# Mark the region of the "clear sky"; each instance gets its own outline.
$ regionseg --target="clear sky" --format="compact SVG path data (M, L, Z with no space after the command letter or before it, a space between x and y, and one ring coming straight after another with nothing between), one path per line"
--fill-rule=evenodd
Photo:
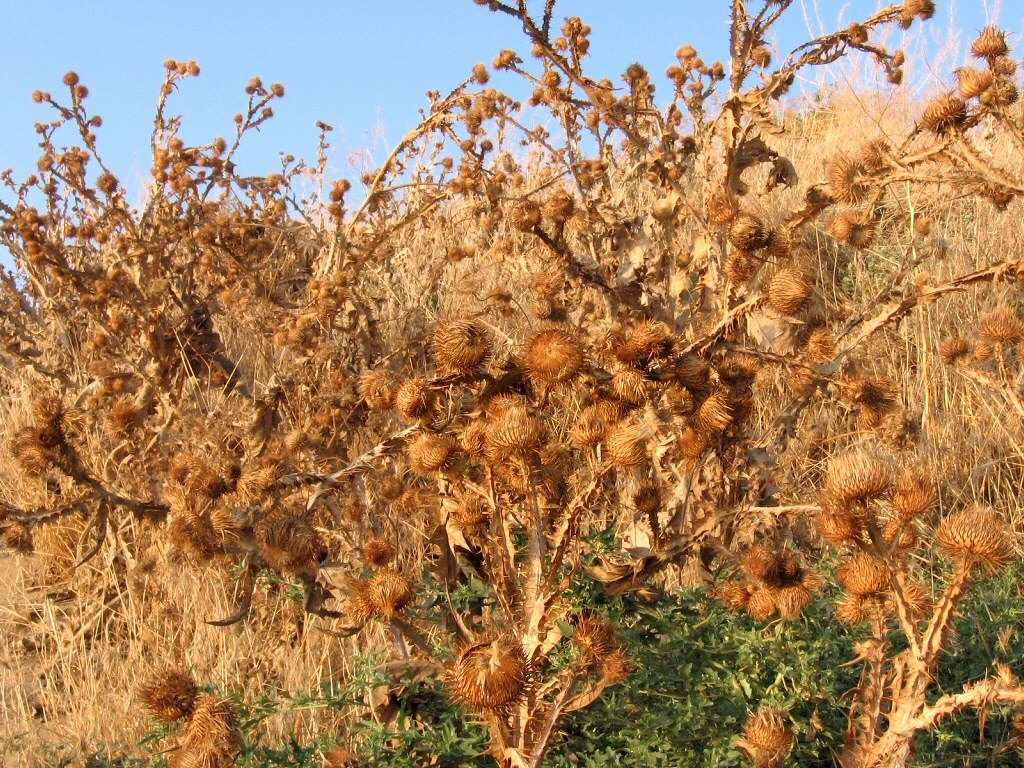
M38 152L33 124L51 118L47 108L32 102L31 93L38 88L59 95L63 73L74 69L90 89L89 110L104 117L98 144L106 162L130 189L142 189L149 166L147 152L156 97L166 58L199 61L203 75L187 82L172 102L172 112L183 113L185 141L204 144L217 135L232 136L232 116L245 108L245 86L253 75L286 85L286 97L275 106L276 115L239 157L242 172L267 173L279 168L278 151L315 161L317 119L334 125L332 163L338 175L352 175L347 160L355 150L370 150L378 161L416 121L427 89L449 90L466 77L477 62L489 63L500 50L511 47L527 58L528 44L514 20L463 0L172 0L33 0L5 0L0 42L0 169L13 168L18 180L33 172ZM617 81L627 65L638 60L650 69L655 84L668 91L663 74L680 45L691 42L708 62L725 56L729 0L559 0L555 17L578 15L592 26L591 75ZM1009 0L1001 10L997 0L937 0L937 17L906 41L895 31L891 44L907 43L915 50L928 52L919 68L948 70L956 61L937 52L965 46L987 21L1001 21L1017 42L1024 32L1024 0ZM776 41L782 55L812 32L830 31L885 4L873 0L795 0Z

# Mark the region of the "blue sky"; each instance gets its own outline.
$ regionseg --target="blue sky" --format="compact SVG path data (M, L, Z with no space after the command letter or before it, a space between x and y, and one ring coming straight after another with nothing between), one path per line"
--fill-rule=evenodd
M184 114L184 139L200 144L233 132L232 116L245 107L244 87L253 75L286 85L286 97L275 106L276 115L238 158L245 173L268 173L279 167L278 151L315 160L317 119L334 125L332 163L338 175L352 175L347 159L355 150L369 150L378 161L416 121L427 89L446 91L466 77L477 62L489 63L505 47L526 55L529 47L514 20L463 0L208 1L97 0L72 2L6 0L0 47L0 169L13 168L15 179L32 173L38 152L33 124L51 118L46 108L30 100L36 88L60 94L63 73L74 69L90 89L89 108L105 120L98 133L101 155L130 189L141 189L148 171L147 151L156 97L166 58L199 61L203 75L187 82L172 102L172 111ZM579 15L592 26L591 75L618 80L625 67L637 60L649 68L656 84L667 92L663 73L680 45L692 42L707 62L725 56L729 0L559 0L555 16ZM1024 28L1017 0L1000 10L997 0L938 0L938 16L906 41L913 50L928 52L914 79L927 82L930 68L947 69L956 61L939 53L952 45L962 49L986 22L998 20L1020 41ZM811 32L827 31L880 7L876 0L796 0L779 31L778 47L783 55ZM896 30L890 44L900 45L903 33Z

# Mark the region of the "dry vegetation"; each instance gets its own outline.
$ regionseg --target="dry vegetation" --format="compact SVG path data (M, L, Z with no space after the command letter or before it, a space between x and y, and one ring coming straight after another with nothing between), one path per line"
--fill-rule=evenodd
M569 598L580 578L651 601L680 586L710 586L727 605L761 622L797 620L827 586L826 559L838 561L836 620L865 627L855 653L864 675L849 699L849 730L836 758L847 767L905 765L918 734L965 710L1024 702L1011 666L939 696L933 685L956 611L972 583L1015 558L1022 470L1020 202L1024 145L1015 61L1001 32L987 27L951 87L917 108L899 92L824 92L814 109L797 110L783 99L797 75L849 55L870 58L893 85L901 81L904 56L877 43L889 27L917 25L935 12L931 0L905 2L801 47L777 64L765 40L791 2L733 3L729 62L708 64L688 45L668 72L669 105L637 63L615 84L586 73L589 28L578 18L555 24L554 0L533 7L480 2L521 22L531 55L501 51L492 66L532 85L528 111L491 86L486 65L447 95L435 93L423 123L357 185L325 178L329 125L317 166L286 159L280 174L247 178L231 160L244 135L268 118L284 87L252 81L235 138L185 146L167 100L198 66L169 60L153 136L153 183L138 211L103 162L84 86L69 72L66 97L35 94L55 115L41 130L39 173L21 184L6 176L0 235L16 264L2 279L1 374L7 430L0 494L3 653L0 745L26 763L42 762L57 743L82 756L104 747L132 753L156 717L172 725L160 747L174 766L230 766L245 749L232 692L248 702L265 690L302 690L351 680L356 659L388 652L387 668L443 678L447 692L490 731L490 752L501 766L539 766L569 713L585 708L631 673L613 623ZM246 736L271 741L337 735L330 765L358 758L345 730L361 715L387 722L389 701L370 688L362 708L284 708ZM795 738L789 714L766 704L736 738L755 766L781 765ZM451 596L469 582L484 584L485 597L469 609ZM615 531L616 554L592 549L596 531Z

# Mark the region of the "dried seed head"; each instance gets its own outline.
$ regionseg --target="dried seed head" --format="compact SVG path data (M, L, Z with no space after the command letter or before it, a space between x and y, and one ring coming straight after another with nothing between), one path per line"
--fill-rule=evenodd
M816 517L816 521L819 532L824 539L834 544L856 541L862 530L861 520L847 508L845 504L833 499L825 493L820 500L821 509Z
M537 332L527 341L521 360L522 366L533 381L545 388L553 385L570 381L578 374L583 365L583 353L581 344L574 334L561 327L551 327Z
M152 676L139 690L139 694L145 708L164 722L170 723L190 717L194 709L199 693L199 688L190 676L180 671L167 669Z
M785 227L775 230L772 234L772 240L769 249L769 256L776 261L783 261L789 258L792 252L793 247L792 236L789 230Z
M993 84L994 76L990 70L980 70L969 67L963 67L955 71L958 83L958 91L964 99L976 98Z
M603 660L620 648L616 638L615 627L613 623L594 614L588 613L580 616L577 621L573 635L573 641L579 645L585 656L595 660Z
M475 495L466 495L459 500L458 505L450 512L452 522L466 534L473 535L480 533L487 525L489 518L489 514L487 506L483 499Z
M596 407L592 405L584 408L572 429L572 439L574 444L579 447L588 447L596 445L604 439L607 428L607 424Z
M509 220L516 229L525 233L533 231L535 228L540 226L542 219L542 210L540 204L532 200L525 200L514 206L509 213Z
M868 174L868 169L865 164L852 155L840 155L826 166L826 171L830 192L835 200L847 205L853 205L864 199L870 191L871 186L863 180Z
M2 542L3 546L13 551L25 554L29 554L33 552L34 548L33 537L30 528L22 522L4 522L0 523L0 542Z
M460 444L463 450L467 455L475 457L483 455L485 450L487 433L490 425L485 419L476 419L468 424L460 435Z
M688 471L692 471L698 465L700 460L709 447L710 439L706 433L690 428L684 430L680 440L680 449L686 461Z
M673 415L678 416L688 416L693 414L696 410L697 405L695 399L690 391L682 385L675 383L671 383L665 390L665 399L668 406Z
M609 460L616 466L625 467L637 466L646 461L648 457L645 440L638 427L629 421L618 423L608 429L605 440L605 446Z
M948 516L941 521L936 532L937 541L947 555L969 567L977 565L989 572L995 572L1004 566L1013 555L1014 547L1009 532L994 509L980 505L974 505Z
M387 371L368 371L359 378L359 396L366 401L368 407L373 411L388 411L394 402L395 386L394 375Z
M531 672L529 663L519 643L513 637L499 637L489 641L473 644L461 650L446 677L446 683L456 697L471 707L500 712L505 711L528 692L531 682Z
M539 450L545 439L546 433L543 422L532 414L526 406L513 406L493 418L485 437L485 454L490 461L498 462L513 456L519 456Z
M836 604L835 611L835 616L840 622L850 625L860 624L870 618L872 614L868 602L863 598L857 595L847 594Z
M938 498L934 483L921 468L907 468L902 471L895 484L892 493L892 506L904 516L911 517L924 515L934 509L938 502Z
M882 536L886 542L904 550L914 549L918 542L918 537L916 529L911 521L904 517L895 517L882 525Z
M401 611L416 597L412 582L406 577L394 569L388 568L381 568L369 579L367 595L372 606L374 616L390 619Z
M662 503L662 495L660 487L655 483L645 483L634 492L632 500L635 508L644 515L654 515L661 509Z
M728 240L735 248L745 251L755 251L759 249L768 247L771 243L771 232L760 218L754 214L747 212L740 212L732 220L728 229Z
M454 467L457 454L458 445L454 436L447 434L439 434L431 432L422 432L408 444L408 452L410 465L417 473L426 474L448 471Z
M948 93L931 101L922 115L920 123L922 128L937 135L942 136L962 128L967 120L967 106L965 101L952 93Z
M793 741L792 723L787 713L778 707L762 706L749 720L744 730L745 748L749 751L753 750L756 764L777 764L778 760L791 748Z
M399 386L394 395L394 408L402 418L410 422L421 420L429 416L433 411L435 400L434 394L430 387L429 381L421 378L414 378L406 381Z
M710 379L711 367L708 362L695 355L687 354L677 361L674 368L674 375L678 382L689 389L698 391L705 388Z
M254 531L263 557L272 568L281 572L300 572L319 563L324 554L324 546L316 529L303 519L283 509L278 513L273 513L257 525Z
M199 698L185 732L176 759L190 757L197 762L190 764L222 768L233 765L241 751L243 744L237 712L234 705L229 699L208 695L204 695Z
M882 461L862 451L858 451L836 458L831 462L826 483L826 492L840 503L848 505L852 502L865 500L884 493L889 487L892 481L889 465Z
M543 216L556 225L564 224L575 214L575 201L573 197L562 189L551 196L545 203L543 207Z
M648 320L641 323L631 331L629 341L633 348L637 350L640 361L645 361L663 359L672 353L672 342L670 330L666 324L660 321Z
M956 335L945 339L940 348L940 354L944 363L948 365L953 365L969 356L972 350L970 342L962 336Z
M837 580L850 594L863 597L889 591L889 573L886 565L871 555L864 553L859 553L841 566L837 572Z
M440 324L435 331L432 341L433 350L442 375L456 374L460 375L472 372L485 362L491 352L491 341L484 327L478 321L460 320L450 320Z
M984 27L978 38L971 43L970 50L972 55L980 59L993 60L1008 53L1009 49L1006 40L1006 33L992 24Z
M1017 68L1017 63L1015 59L1008 55L1004 55L992 59L989 64L991 70L997 78L1009 78L1016 74Z
M759 583L775 584L779 579L783 563L782 559L776 551L764 545L754 545L747 550L740 559L741 568L748 578Z
M601 675L607 683L613 684L627 679L633 668L628 656L624 650L620 648L613 651L600 660L599 671Z
M382 567L391 563L395 556L395 547L388 541L381 538L372 538L363 548L363 556L365 561L369 564L375 567Z
M862 249L870 246L875 235L875 223L867 212L844 212L836 215L832 220L829 227L830 234L837 240L856 249Z
M979 101L988 108L1001 109L1012 106L1018 101L1020 95L1016 85L1010 77L998 77L980 96Z
M781 588L777 597L778 610L782 619L789 620L799 618L807 607L811 604L812 598L811 591L805 586L800 584Z
M984 338L994 344L1012 345L1024 340L1024 323L1011 308L1004 305L981 317L979 321L979 331Z
M779 589L762 585L751 593L747 606L747 612L755 621L768 621L778 613L778 601Z
M642 405L652 399L656 392L655 384L643 371L630 367L619 370L613 377L611 385L612 391L617 398L625 403L636 406Z
M806 280L803 269L794 265L784 265L768 280L767 293L769 303L774 310L784 315L795 315L804 304L811 294L813 289Z
M813 362L822 363L830 361L834 357L836 350L834 336L826 330L820 329L811 333L807 343L807 350L808 356Z
M737 581L726 581L717 588L716 593L719 599L732 611L739 611L745 609L748 605L751 594L747 584Z
M748 251L737 250L730 254L723 265L723 271L729 283L734 286L738 287L746 285L751 282L761 266L762 261Z
M719 188L709 196L705 208L707 219L712 225L721 225L729 223L738 213L738 205L734 197L725 188Z
M719 389L707 397L701 404L696 413L695 419L697 427L702 431L708 434L714 434L722 431L732 422L734 415L730 402L728 390Z

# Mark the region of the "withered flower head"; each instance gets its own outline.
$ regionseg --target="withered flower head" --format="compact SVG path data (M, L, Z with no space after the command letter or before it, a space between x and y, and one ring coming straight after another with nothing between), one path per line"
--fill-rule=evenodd
M948 93L931 101L926 108L921 118L921 127L942 137L963 127L967 120L967 106L965 101L952 93Z
M962 336L956 335L944 340L940 348L940 354L944 363L948 365L953 365L967 357L971 353L972 349L969 341Z
M740 746L750 753L756 765L777 765L782 756L791 748L793 741L793 733L791 720L785 711L777 707L763 706L749 720L744 730L744 738Z
M591 613L587 613L580 616L577 621L572 639L590 659L599 660L607 657L620 647L616 639L615 626L610 621Z
M826 484L826 491L839 502L846 504L854 501L865 500L884 493L891 485L892 479L889 465L863 451L856 451L834 459L830 464Z
M876 558L866 553L859 553L840 567L837 573L837 580L850 594L862 597L888 591L889 587L889 572L887 566Z
M1010 559L1014 552L1013 542L1007 529L994 509L980 505L974 505L946 517L941 521L936 532L936 537L940 546L947 555L968 567L979 566L990 573L1001 569Z
M392 543L383 538L372 538L363 548L363 556L366 562L375 567L382 567L388 565L395 558L395 549Z
M803 270L798 266L789 264L782 267L769 279L767 287L768 302L773 309L783 315L795 315L810 296L812 292L812 287L807 281Z
M747 613L756 621L767 621L776 615L779 609L778 600L780 590L775 587L763 585L758 587L751 593L747 606Z
M938 504L938 497L934 482L929 477L921 468L906 468L900 474L893 488L892 495L892 506L903 515L910 517L923 515L933 509Z
M440 324L435 331L432 342L433 349L441 374L466 374L472 372L485 362L491 352L491 341L483 325L476 321L464 320L450 320Z
M730 610L737 611L745 609L748 605L751 593L751 588L746 584L740 581L734 581L730 580L722 583L716 590L716 595Z
M1004 305L981 317L979 321L979 331L984 338L994 344L1012 345L1024 340L1024 322L1011 308Z
M139 694L146 709L165 722L170 723L190 717L194 709L199 693L199 688L190 676L182 672L171 669L167 669L155 674L139 688Z
M986 59L990 61L1004 55L1010 51L1006 41L1006 33L993 24L984 27L978 38L971 43L970 50L972 55L980 59Z
M572 380L579 372L583 365L583 353L580 341L572 332L560 327L551 327L537 332L527 341L521 359L522 366L533 381L543 387L548 387Z
M644 436L638 426L628 421L623 421L609 428L605 438L605 446L609 460L615 465L622 467L630 467L642 464L648 457Z
M701 431L709 435L723 431L732 422L734 415L733 409L730 402L728 389L719 389L708 396L701 404L697 410L695 417L696 424Z
M870 190L870 184L862 180L867 176L868 172L866 165L857 158L851 155L841 154L826 166L826 173L830 190L835 200L847 205L853 205L864 199Z
M867 212L843 212L836 215L832 220L829 227L830 234L837 240L856 249L863 249L869 247L873 241L875 234L875 222Z
M772 234L770 230L759 217L752 213L746 212L740 212L730 222L728 230L728 240L736 248L743 251L754 251L767 247L771 244Z
M394 403L396 391L396 383L394 375L385 370L372 370L364 373L360 378L358 384L358 392L371 410L389 410Z
M517 405L503 410L492 419L485 436L484 453L490 461L499 461L514 456L527 454L539 450L545 438L546 433L543 422L531 413L529 407Z
M612 376L612 391L617 398L625 403L637 406L648 402L656 392L654 383L643 371L632 367L627 367L621 369Z
M410 466L418 473L425 474L447 471L454 467L457 455L458 445L456 438L449 434L439 434L432 432L422 432L408 444L408 453Z
M204 695L199 698L185 731L179 750L174 757L177 766L202 766L210 768L227 768L235 764L243 745L236 708L229 699L210 695Z
M500 636L494 639L469 645L459 652L446 678L446 683L456 697L469 706L480 709L503 712L528 692L532 678L530 666L521 646L514 637Z
M399 415L406 420L411 422L423 419L429 416L433 409L435 399L429 383L426 379L414 378L406 381L397 388L394 397L394 406Z

